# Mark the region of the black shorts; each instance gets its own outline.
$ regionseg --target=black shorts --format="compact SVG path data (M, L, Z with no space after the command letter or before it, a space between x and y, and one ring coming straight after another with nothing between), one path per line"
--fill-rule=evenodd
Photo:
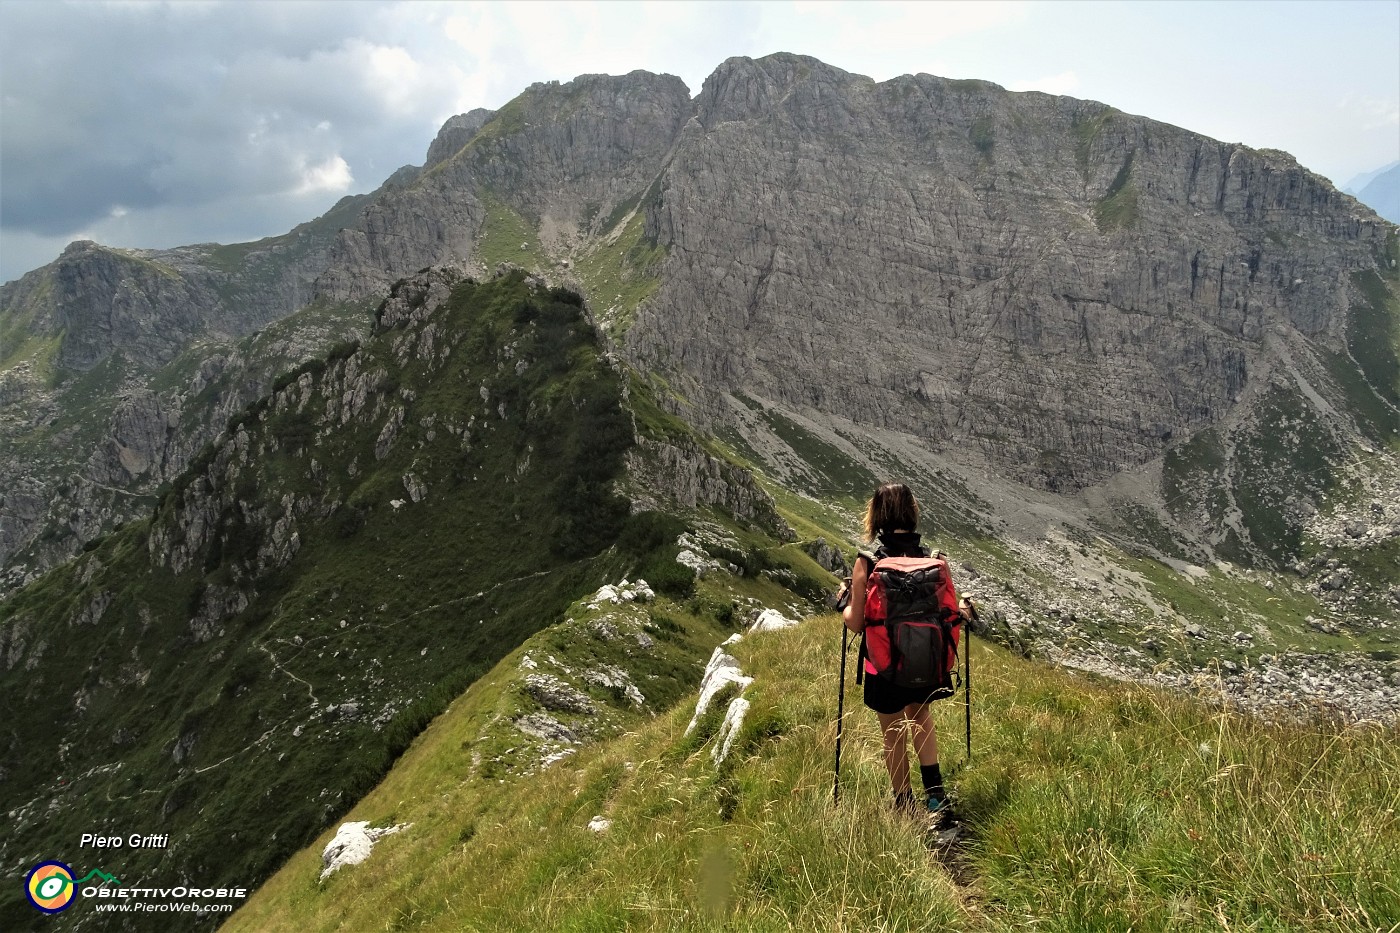
M952 694L942 694L935 690L905 688L896 685L888 679L864 671L864 704L875 712L888 715L902 712L906 706L923 704L946 698Z

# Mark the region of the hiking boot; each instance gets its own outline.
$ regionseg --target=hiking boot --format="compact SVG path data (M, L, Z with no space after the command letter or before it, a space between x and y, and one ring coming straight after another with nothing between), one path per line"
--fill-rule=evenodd
M916 817L920 815L921 809L911 791L906 791L895 795L893 802L893 808L896 813L905 816Z
M940 796L931 793L926 796L925 805L925 813L930 822L934 824L941 824L952 819L952 808L950 799L945 796Z

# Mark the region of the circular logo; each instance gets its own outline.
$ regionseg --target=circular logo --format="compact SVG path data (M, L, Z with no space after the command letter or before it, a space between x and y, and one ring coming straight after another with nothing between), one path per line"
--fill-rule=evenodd
M40 911L51 914L58 913L70 906L75 897L75 888L73 874L71 868L62 862L48 861L36 865L29 873L26 879L26 894L31 904Z

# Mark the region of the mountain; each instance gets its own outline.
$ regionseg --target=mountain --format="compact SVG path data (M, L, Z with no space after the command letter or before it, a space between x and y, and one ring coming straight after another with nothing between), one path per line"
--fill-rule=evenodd
M1356 195L1358 200L1371 207L1381 216L1394 223L1400 223L1400 163L1384 171L1368 182Z
M0 803L12 822L0 858L11 875L72 848L82 831L170 833L170 849L120 853L128 875L193 884L259 882L328 828L383 777L429 721L460 695L471 722L435 781L509 781L558 755L666 716L699 679L711 648L765 608L810 616L851 553L862 501L886 477L909 481L925 506L923 528L987 605L987 634L1021 656L1186 691L1210 678L1216 700L1271 716L1322 711L1345 720L1395 717L1400 520L1400 232L1283 153L1227 144L1094 103L918 74L878 84L798 55L725 61L693 99L679 79L640 72L534 85L501 109L454 116L416 167L287 235L258 243L144 253L77 244L57 262L0 289L1 544L7 568L0 618L3 708L17 710L0 735ZM33 922L15 884L0 900L5 927ZM810 725L824 716L812 703L788 721ZM631 608L609 616L604 584ZM464 845L477 829L438 823ZM502 691L463 694L485 676Z
M234 413L262 393L280 372L364 332L371 303L332 305L312 300L310 272L322 263L334 232L366 202L367 195L342 199L329 213L280 237L230 247L208 244L161 251L110 249L88 241L74 242L57 261L0 287L0 517L1 592L76 553L86 543L147 511L160 485L173 480Z
M1400 165L1400 159L1372 171L1359 174L1350 179L1341 189L1343 193L1350 194L1354 196L1375 178Z
M462 261L481 270L507 259L571 283L589 296L602 327L630 364L663 375L705 429L737 432L754 451L789 447L758 412L813 425L849 457L880 446L875 431L936 440L938 461L1052 492L1073 493L1159 462L1191 435L1251 416L1276 382L1277 406L1324 412L1327 432L1387 444L1397 431L1391 301L1361 281L1390 270L1393 229L1281 153L1227 144L1089 102L920 75L878 84L796 55L726 61L693 101L678 79L639 72L533 86L497 113L477 111L445 126L424 171L407 171L347 214L317 221L316 245L286 273L301 284L271 289L285 314L309 294L324 308L370 303L393 281L431 264ZM5 556L21 579L48 563L21 553L73 511L96 514L85 500L42 514L64 471L36 477L11 464L6 488L26 490L27 501L6 509ZM1203 508L1202 524L1163 517L1190 553L1278 562L1256 517ZM216 281L215 256L251 283L263 249L206 248L182 270L128 281L156 307L184 308L154 284ZM34 312L34 297L62 262L23 279L2 296L8 320L45 340L59 318ZM97 339L77 320L64 333L57 364L91 365L125 331L96 325ZM33 385L5 393L23 411L36 409ZM80 277L110 294L118 283L111 274ZM858 329L870 335L840 354L829 350ZM133 334L125 356L155 353ZM1381 334L1347 319L1380 315Z
M83 834L156 824L179 845L120 854L123 873L221 886L256 883L371 787L427 721L500 658L606 579L641 568L659 588L684 591L695 574L674 563L676 531L652 510L632 515L626 492L668 489L686 505L724 509L729 521L790 535L765 496L745 475L667 433L663 420L648 429L645 395L604 359L576 294L547 288L517 272L484 284L437 270L399 284L378 310L373 333L278 377L270 391L240 413L161 496L152 511L0 603L0 702L32 713L11 719L1 735L3 804L11 825L0 845L0 865L18 874ZM674 680L696 676L699 662L657 651L647 693L655 700L678 693ZM26 924L30 911L15 885L0 898L6 929Z

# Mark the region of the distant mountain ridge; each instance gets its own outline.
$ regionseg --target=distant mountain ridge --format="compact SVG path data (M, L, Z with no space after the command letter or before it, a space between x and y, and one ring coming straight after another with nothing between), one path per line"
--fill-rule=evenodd
M1362 189L1373 180L1388 171L1400 165L1400 159L1371 171L1359 174L1353 177L1340 188L1343 192L1354 196Z
M1371 207L1381 216L1394 223L1400 223L1400 163L1396 163L1367 182L1356 195L1359 200Z

